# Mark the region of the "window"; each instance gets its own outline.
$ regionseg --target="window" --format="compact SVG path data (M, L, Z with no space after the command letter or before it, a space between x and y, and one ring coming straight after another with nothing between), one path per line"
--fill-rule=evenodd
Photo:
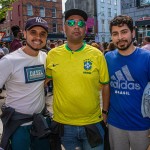
M41 17L45 17L45 8L44 7L40 7L40 15Z
M111 17L111 8L108 8L108 17Z
M114 0L114 5L117 5L117 0Z
M19 26L21 26L21 21L19 21Z
M18 5L18 16L20 16L20 5Z
M105 42L105 38L106 37L102 36L102 42Z
M52 10L52 17L55 18L56 18L56 8L53 7Z
M108 25L110 25L110 20L108 20Z
M104 19L101 20L102 24L102 32L105 32L105 23Z
M52 24L53 32L53 33L57 33L57 24L55 23Z
M10 13L10 19L12 22L12 10Z
M50 0L45 0L48 1L52 1Z
M140 6L143 6L150 5L150 0L140 0Z
M31 4L27 4L27 15L29 16L33 16L33 9Z
M7 22L9 20L9 16L7 11L6 13L6 18Z
M101 0L102 3L104 3L104 0Z
M117 16L117 9L114 9L114 17Z
M57 2L57 0L52 0L53 2Z
M111 4L111 0L108 0L108 4Z
M104 16L104 7L101 7L101 16Z

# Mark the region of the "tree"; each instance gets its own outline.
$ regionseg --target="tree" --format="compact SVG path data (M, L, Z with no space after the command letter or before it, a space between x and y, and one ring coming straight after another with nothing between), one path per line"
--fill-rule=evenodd
M5 19L5 18L7 11L12 9L11 4L17 0L0 0L0 23L2 23Z

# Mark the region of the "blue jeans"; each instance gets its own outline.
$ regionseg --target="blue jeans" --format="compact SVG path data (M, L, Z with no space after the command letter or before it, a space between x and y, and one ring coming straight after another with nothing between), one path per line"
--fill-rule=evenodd
M75 150L77 147L81 149L79 150L103 150L104 148L104 144L102 144L94 148L91 148L90 144L89 143L86 135L85 128L84 126L76 126L68 125L64 125L64 136L61 137L61 141L63 146L64 146L65 150ZM96 123L95 125L98 129L104 141L104 131L100 123Z
M50 146L49 139L47 138L38 139L38 138L31 136L30 132L31 126L32 125L27 125L29 126L21 126L18 128L17 129L10 139L11 143L12 150L50 150Z

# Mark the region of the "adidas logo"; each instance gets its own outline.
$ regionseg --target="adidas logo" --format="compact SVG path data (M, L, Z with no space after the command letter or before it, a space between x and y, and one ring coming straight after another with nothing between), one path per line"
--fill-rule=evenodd
M115 93L117 94L126 95L130 95L131 90L140 90L141 88L139 84L134 81L133 77L132 77L130 72L127 66L128 65L126 65L122 67L121 70L116 71L114 76L113 74L111 77L111 79L110 86L114 88L115 89Z

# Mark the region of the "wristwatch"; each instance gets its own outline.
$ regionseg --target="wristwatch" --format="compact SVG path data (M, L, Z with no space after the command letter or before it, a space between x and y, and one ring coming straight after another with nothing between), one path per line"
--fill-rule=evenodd
M106 111L102 109L102 113L108 115L108 111Z

